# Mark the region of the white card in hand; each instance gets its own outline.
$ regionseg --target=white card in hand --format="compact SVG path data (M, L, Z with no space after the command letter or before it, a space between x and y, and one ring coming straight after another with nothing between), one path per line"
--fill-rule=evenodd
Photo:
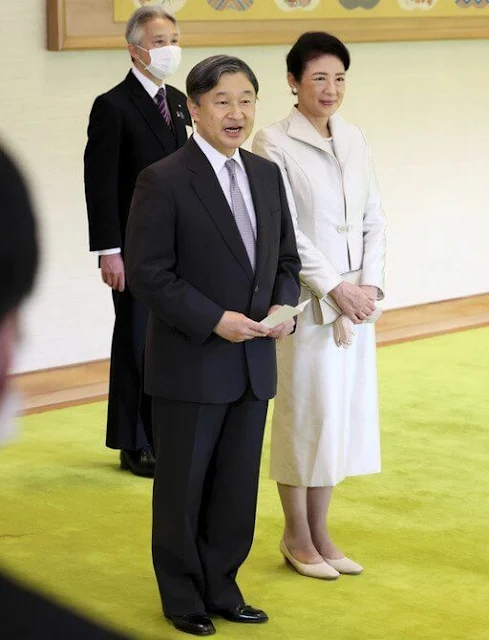
M288 305L284 305L280 308L262 320L260 323L270 329L272 329L281 324L293 318L301 313L310 301L309 299L294 307Z

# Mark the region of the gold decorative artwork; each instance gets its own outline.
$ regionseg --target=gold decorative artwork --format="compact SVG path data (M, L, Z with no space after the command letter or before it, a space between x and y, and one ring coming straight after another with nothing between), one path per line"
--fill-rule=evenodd
M460 15L459 8L482 8L488 5L489 0L114 0L114 20L126 21L129 15L133 12L135 7L147 4L160 4L177 15L180 20L222 20L227 22L235 20L249 21L253 20L283 20L285 13L289 19L297 20L315 18L321 20L355 18L369 20L397 18L407 20L418 12L435 17L447 17Z
M325 29L350 42L358 42L468 38L489 38L489 0L48 0L49 49L115 48L124 46L124 24L135 9L141 6L160 4L176 15L181 25L183 46L225 47L230 51L233 46L243 45L290 44L304 31Z

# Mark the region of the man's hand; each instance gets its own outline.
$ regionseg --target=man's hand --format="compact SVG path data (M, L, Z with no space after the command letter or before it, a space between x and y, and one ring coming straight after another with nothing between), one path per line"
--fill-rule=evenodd
M100 263L102 279L107 285L113 289L121 292L124 291L125 285L125 273L123 260L121 254L117 253L118 254L102 255L100 259Z
M329 293L338 305L344 314L347 315L354 324L359 324L364 321L367 317L371 315L375 308L375 304L368 293L362 287L343 281Z
M269 331L268 337L279 339L285 337L290 334L293 330L295 325L295 320L291 319L275 327ZM274 305L268 310L267 316L271 315L272 313L281 308L281 305Z
M265 337L270 335L270 330L266 327L242 314L238 312L230 311L225 311L219 322L214 329L215 334L228 341L235 343L241 342L259 337Z

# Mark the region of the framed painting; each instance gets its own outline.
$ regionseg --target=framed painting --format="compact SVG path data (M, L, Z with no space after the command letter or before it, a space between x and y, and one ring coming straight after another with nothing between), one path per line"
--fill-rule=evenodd
M135 9L146 4L160 4L175 14L181 24L183 46L215 46L289 44L301 33L308 30L328 30L348 42L489 38L489 0L48 0L48 50L99 48L119 48L124 46L124 24Z

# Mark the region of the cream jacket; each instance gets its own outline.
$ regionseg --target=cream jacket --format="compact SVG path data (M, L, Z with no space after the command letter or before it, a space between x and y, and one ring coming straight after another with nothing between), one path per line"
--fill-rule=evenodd
M297 244L302 263L301 280L318 298L322 298L342 281L341 273L362 269L361 283L378 287L380 300L384 295L385 235L386 220L382 209L377 182L369 150L364 135L358 127L346 123L341 116L334 114L330 120L335 156L328 149L328 145L311 123L294 107L287 118L258 132L253 141L253 152L277 163L281 170L296 231Z

